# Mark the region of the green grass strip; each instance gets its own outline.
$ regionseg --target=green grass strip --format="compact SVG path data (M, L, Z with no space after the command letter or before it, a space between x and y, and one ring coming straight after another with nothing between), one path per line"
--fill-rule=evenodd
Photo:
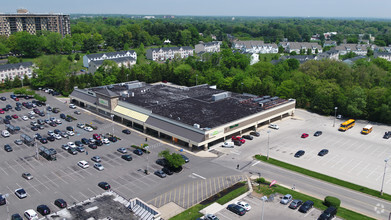
M172 220L194 220L198 218L203 216L204 215L198 212L211 204L204 205L198 204L194 206L171 218L169 219ZM248 186L247 184L234 190L225 195L216 201L218 203L222 205L226 203L239 196L248 191Z
M342 180L326 175L319 173L306 169L293 165L277 160L269 157L268 161L266 156L264 156L256 155L255 158L261 161L274 165L293 171L318 179L344 187L360 192L373 196L390 201L391 201L391 195L385 193L381 196L379 191L375 190L362 186Z

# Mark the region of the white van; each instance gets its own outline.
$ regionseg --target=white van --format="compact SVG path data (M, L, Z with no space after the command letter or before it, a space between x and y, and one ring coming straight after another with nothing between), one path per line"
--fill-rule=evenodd
M224 142L222 145L222 147L229 148L234 148L234 143L232 142Z
M7 130L3 130L2 132L2 136L5 137L9 137L10 135L10 134Z

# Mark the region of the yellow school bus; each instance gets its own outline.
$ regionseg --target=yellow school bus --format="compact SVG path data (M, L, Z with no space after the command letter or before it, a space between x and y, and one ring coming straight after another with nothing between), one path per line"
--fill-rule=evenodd
M339 131L345 131L349 129L355 125L355 121L354 119L350 119L344 122L340 125Z
M368 134L372 132L373 128L371 125L367 125L362 129L361 133L364 134Z

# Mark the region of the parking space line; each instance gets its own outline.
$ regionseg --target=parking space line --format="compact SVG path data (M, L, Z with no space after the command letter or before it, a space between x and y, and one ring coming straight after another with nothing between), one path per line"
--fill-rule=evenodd
M169 202L173 201L172 200L172 192L173 190L170 191Z
M184 183L183 188L183 200L182 198L183 204L182 202L183 206L181 207L185 208L185 202L186 200L185 199L187 195L186 194L186 186Z
M76 202L74 203L78 203L78 200L73 197L73 196L69 194L68 194L70 198L71 196L71 200L72 199Z
M204 199L203 195L204 197L203 187L203 183L204 182L200 181L201 187L200 186L201 190L201 201L205 200Z
M226 216L220 212L219 211L219 215L220 215L227 219L232 220L232 219Z
M391 178L389 178L389 180L385 183L388 184L391 180Z
M224 190L225 186L225 182L224 177L220 177L222 178L222 183L223 187L222 187Z
M354 160L352 158L350 161L346 163L342 166L338 169L341 170L342 170L349 164Z
M174 202L175 203L176 198L176 194L177 188L175 188L174 195L173 203Z
M314 210L316 209L314 208L310 208L312 209L303 216L306 217Z
M186 207L187 209L190 205L190 185L189 187L190 183L189 182L187 189L187 207Z
M70 184L66 181L60 176L55 172L51 172L54 173L57 177L57 178L64 182L66 184Z
M98 194L96 193L89 188L86 188L91 192L92 192L93 196L94 195Z
M195 184L194 180L192 184L193 185L192 190L192 196L191 205L195 204L194 203L194 197L195 193L194 188L194 182Z
M4 167L0 166L1 170L7 175L10 175L2 168Z
M382 151L378 156L378 157L382 157L386 154L385 153L388 149L389 148L385 148L384 151Z
M18 171L14 168L12 168L14 167L10 165L8 161L6 161L6 162L10 168L14 171L16 172L14 173L18 173Z
M91 197L86 196L86 195L79 191L80 194L86 198L82 200L85 200Z
M376 179L375 181L377 181L384 176L382 175L384 174L380 174Z
M35 180L36 180L42 185L49 190L50 190L44 183L39 180L39 178L35 178Z
M370 164L368 164L356 174L358 175L359 177L361 173L365 170L366 170L369 165L370 167Z
M31 184L30 181L27 180L27 183L35 190L39 193L42 193L35 187L33 187L35 186Z
M159 201L159 206L157 207L161 207L161 204L163 195L161 195Z
M54 183L51 179L44 175L42 176L44 177L49 180L45 182L49 182L53 183L53 184L56 188L60 187L58 185Z
M154 202L154 206L157 207L158 207L157 204L157 197L155 197Z
M350 173L362 163L362 161L358 161L360 162L358 163L352 168L347 172Z
M213 178L214 186L214 192L217 193L216 184L216 178Z
M372 172L369 173L366 178L367 178L376 171L375 170L374 168L372 171Z
M164 204L168 203L167 202L167 191L164 195Z
M344 160L346 158L341 158L338 162L334 163L331 167L332 168Z

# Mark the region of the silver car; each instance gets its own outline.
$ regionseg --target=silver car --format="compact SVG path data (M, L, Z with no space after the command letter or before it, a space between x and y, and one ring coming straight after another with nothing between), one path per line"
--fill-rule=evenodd
M292 195L288 194L287 194L281 199L280 203L285 205L289 203L292 199Z

